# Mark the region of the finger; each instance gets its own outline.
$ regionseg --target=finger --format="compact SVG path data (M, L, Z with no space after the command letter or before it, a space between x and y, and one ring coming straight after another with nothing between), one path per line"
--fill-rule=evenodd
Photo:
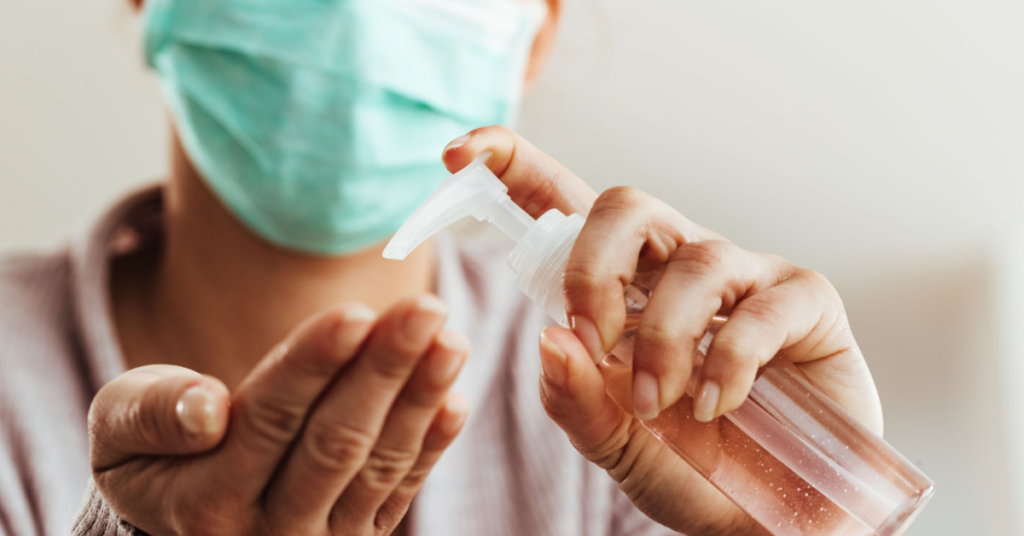
M185 368L166 365L151 365L130 370L120 375L101 389L90 406L89 420L91 464L95 472L106 471L141 455L181 455L202 452L216 446L221 440L227 427L229 404L229 392L222 382Z
M835 289L820 275L810 271L803 270L777 286L756 294L740 302L711 344L698 389L702 392L713 381L711 390L720 389L718 404L707 403L704 418L709 419L735 409L746 399L758 368L778 354L800 365L826 394L844 406L856 412L856 416L871 428L881 430L881 410L870 373L851 334L847 318Z
M405 515L413 499L422 487L427 477L441 456L457 436L464 426L469 414L469 401L464 397L454 393L449 393L443 405L437 413L427 432L422 444L420 455L413 467L377 512L374 522L375 527L386 533L394 529ZM331 521L335 527L344 520L336 509Z
M231 429L225 444L226 458L234 462L223 467L225 477L253 489L263 489L298 433L310 408L339 371L354 357L370 332L377 315L365 305L353 303L339 306L317 315L300 326L270 353L243 382L235 394Z
M597 199L568 259L565 270L564 287L568 313L573 323L574 331L584 344L595 361L599 362L620 338L624 323L626 307L623 295L624 288L633 280L639 263L658 265L665 263L678 247L689 242L719 237L715 234L696 225L663 203L633 188L621 187L607 190Z
M407 480L419 458L426 433L445 400L446 394L469 352L469 342L463 337L453 332L442 332L437 337L433 346L418 367L392 408L381 434L366 463L342 494L331 514L361 526L374 522L378 510L403 480Z
M378 438L390 408L438 333L445 319L446 311L444 304L435 296L424 295L400 301L381 317L358 357L351 364L323 394L293 450L269 490L267 502L268 516L276 526L295 528L309 520L327 520L335 502L366 462Z
M874 380L860 349L855 346L848 350L831 355L827 357L808 362L799 363L799 368L823 393L843 407L862 423L881 437L884 430L884 419L880 400Z
M535 218L552 209L557 209L567 215L576 213L586 216L597 195L589 186L570 171L510 129L502 126L491 126L474 130L449 144L444 150L442 158L448 170L454 173L462 169L484 151L493 153L487 162L488 167L509 189L509 194L512 200Z
M541 380L541 395L548 412L566 432L574 446L588 459L604 469L629 496L636 497L656 489L676 498L683 517L692 521L694 527L707 527L724 520L712 516L707 512L729 512L728 518L746 518L741 511L677 454L666 448L650 448L657 440L626 413L631 407L629 367L616 359L609 358L601 366L604 382L592 377L593 389L578 389L591 392L582 396L576 395L578 388L565 389L559 375L548 373L550 366L560 360L547 361L561 353L568 356L569 362L583 370L594 367L580 341L569 330L553 327L547 329L541 342L541 356L544 375ZM672 427L664 426L659 429L670 443L719 444L719 428L696 423L676 415ZM690 453L699 468L710 468L717 462L717 450L709 450L706 455L696 451ZM598 411L598 417L580 419L580 414L598 408L597 395L604 396L605 385L610 396L604 397L616 411ZM623 410L610 399L618 400ZM554 381L546 376L556 376Z
M540 343L542 374L540 385L542 403L548 415L562 428L578 451L591 461L607 469L616 465L627 440L631 417L607 396L606 391L628 390L628 373L615 375L606 378L590 358L584 347L571 331L556 326L547 328L542 332ZM623 372L628 371L627 367L622 367Z
M792 291L793 285L780 285L749 297L738 305L713 340L703 367L695 395L695 416L698 420L707 421L736 408L745 400L754 381L758 369L772 359L787 343L792 344L808 335L822 316L824 304L816 295Z
M635 350L633 358L633 390L635 414L643 420L653 419L664 409L673 404L684 394L690 379L693 353L714 315L728 311L744 296L772 286L790 275L791 266L776 257L764 256L747 252L727 242L706 241L684 245L673 254L646 307L635 335ZM709 384L708 390L715 388L715 384Z

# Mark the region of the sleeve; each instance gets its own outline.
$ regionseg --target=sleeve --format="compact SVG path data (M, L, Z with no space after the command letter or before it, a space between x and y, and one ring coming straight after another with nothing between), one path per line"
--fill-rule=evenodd
M612 500L613 510L613 516L611 530L609 531L611 536L680 536L680 534L654 521L641 512L629 499L627 495L615 485L615 493Z
M76 516L71 533L72 536L147 536L146 533L121 520L111 509L95 485L94 481L90 479L82 504Z

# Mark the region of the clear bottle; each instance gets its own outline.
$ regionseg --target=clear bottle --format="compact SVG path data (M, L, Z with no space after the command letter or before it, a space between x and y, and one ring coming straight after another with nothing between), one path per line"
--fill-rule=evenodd
M727 319L715 317L694 354L691 385L680 400L643 425L774 536L896 536L903 532L933 493L934 486L926 476L809 381L796 366L779 357L760 369L747 400L740 408L706 424L693 419L693 385L713 336ZM485 166L486 153L442 184L398 232L383 253L386 258L402 258L437 231L468 215L495 224L516 241L508 263L518 275L517 286L564 327L567 323L561 285L565 263L584 221L580 215L566 216L554 209L534 220L507 197L507 189ZM623 335L604 363L612 370L631 367L635 330L660 271L639 274L625 290L627 319ZM628 412L633 405L629 382L609 383L609 395Z

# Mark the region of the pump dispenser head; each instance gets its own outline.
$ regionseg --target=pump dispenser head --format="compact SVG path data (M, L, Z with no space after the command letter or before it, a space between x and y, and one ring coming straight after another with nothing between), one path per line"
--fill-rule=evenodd
M556 209L549 210L536 221L512 201L507 193L508 189L485 164L491 153L483 152L465 168L443 182L425 203L418 208L393 237L382 254L385 258L402 260L420 244L442 229L467 216L494 224L517 243L509 258L509 266L518 274L517 287L563 326L567 326L562 283L564 269L572 246L584 222L583 217L577 214L566 216Z
M444 181L424 204L420 206L399 230L385 248L383 256L389 259L403 259L420 244L442 229L467 216L472 216L480 221L488 221L494 224L514 240L518 242L535 222L533 218L513 202L507 194L508 188L485 166L491 152L483 152L465 168Z

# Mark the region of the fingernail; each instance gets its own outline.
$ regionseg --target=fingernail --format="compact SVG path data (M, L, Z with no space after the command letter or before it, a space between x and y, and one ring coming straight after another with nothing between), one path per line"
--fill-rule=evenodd
M714 419L721 393L721 388L718 382L712 379L705 379L695 400L694 405L694 418L701 422L709 422Z
M342 316L341 321L335 331L335 349L340 352L351 352L353 348L361 343L361 340L366 334L365 330L359 329L352 329L353 325L358 325L372 323L376 318L376 314L373 310L366 306L361 304L354 304L346 309Z
M410 341L423 341L433 336L435 331L443 324L447 311L445 304L439 299L431 295L424 295L417 301L415 310L410 313L403 327L405 334Z
M439 385L446 384L452 380L460 369L463 362L463 354L468 353L469 344L463 337L453 332L444 331L437 336L436 344L445 349L446 356L435 358L441 363L434 363L429 372L431 379L434 383ZM456 356L450 355L454 353L460 354Z
M372 309L365 305L356 303L348 306L343 315L343 320L347 322L364 322L376 320L376 314Z
M540 334L540 344L542 348L541 354L541 361L542 371L545 377L552 385L560 387L565 385L567 378L567 358L564 352L547 337L547 328Z
M572 316L570 320L572 330L582 343L595 363L599 363L604 359L605 354L599 333L594 323L588 318L581 316Z
M184 428L193 435L202 435L216 432L216 398L210 391L201 386L193 386L185 391L177 402L175 409L178 418Z
M443 301L441 301L438 297L428 294L427 295L421 296L417 302L417 308L423 311L427 311L442 315L447 315L447 308Z
M650 420L656 418L659 412L658 402L659 396L659 389L657 377L649 371L642 370L634 371L633 387L634 409L634 415L641 420Z
M468 415L470 409L468 400L460 395L450 397L445 406L446 416L441 424L442 433L450 434L454 433L461 427Z
M470 135L466 134L457 138L453 140L444 148L443 153L444 154L453 149L460 147L466 143L470 139Z

